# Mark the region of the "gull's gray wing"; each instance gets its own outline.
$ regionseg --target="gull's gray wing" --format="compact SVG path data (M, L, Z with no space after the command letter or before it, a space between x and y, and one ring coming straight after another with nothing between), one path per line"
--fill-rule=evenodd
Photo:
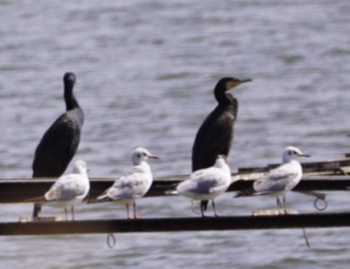
M46 200L49 201L67 201L75 198L75 197L83 195L86 191L88 187L85 183L85 181L82 175L78 174L71 174L62 177L58 179L50 189L45 195Z
M192 192L200 194L210 194L215 189L227 187L224 179L223 181L223 172L219 169L211 167L207 169L199 170L193 173L189 179L184 181L177 187L177 191L180 193Z
M132 199L136 198L141 197L149 190L152 180L151 175L149 175L140 170L135 169L134 168L132 172L122 177L114 183L112 187L107 190L107 194L109 198L115 200Z
M298 175L298 171L297 171L291 166L287 164L284 164L275 169L271 170L269 174L265 177L257 180L255 181L253 186L255 191L259 193L267 193L284 191L288 189L288 186L292 184L295 179Z

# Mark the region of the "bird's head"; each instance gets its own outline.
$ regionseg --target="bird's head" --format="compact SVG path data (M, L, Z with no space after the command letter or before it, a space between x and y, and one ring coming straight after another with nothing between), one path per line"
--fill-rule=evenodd
M145 161L150 158L153 159L158 159L158 157L149 152L147 149L140 147L139 147L135 149L132 154L132 161L134 165L136 165L140 164L141 161Z
M284 163L289 162L289 161L297 158L298 157L310 157L310 155L306 154L304 154L301 150L297 148L292 146L288 146L283 152L282 157L282 159Z
M241 84L253 81L250 79L240 79L233 77L227 77L220 79L216 87L216 88L220 88L224 90L225 91L227 91L236 87Z
M251 79L242 79L242 80L232 77L226 77L219 80L214 90L214 94L216 99L217 99L218 103L224 103L226 102L229 95L230 94L226 94L227 91L234 88L243 83L251 81Z
M81 160L77 160L74 164L73 171L73 173L83 174L87 174L88 171L87 166L85 161Z
M76 77L74 73L70 72L68 72L64 74L63 80L65 85L74 85L76 81Z

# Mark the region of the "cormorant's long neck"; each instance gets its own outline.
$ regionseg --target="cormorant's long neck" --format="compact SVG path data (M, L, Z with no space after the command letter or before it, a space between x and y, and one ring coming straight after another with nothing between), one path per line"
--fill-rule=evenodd
M66 110L68 111L73 109L81 107L79 105L79 104L76 99L73 93L73 84L72 84L68 83L70 84L64 86L64 97L66 105Z
M235 117L236 117L238 109L238 100L233 96L229 93L227 93L223 91L217 91L217 89L214 90L215 97L218 103L217 109L220 111L229 109L234 116Z
M231 94L227 93L226 92L226 91L221 88L217 87L216 89L215 87L214 94L216 99L219 104L223 106L232 104L237 103L236 97L235 99Z

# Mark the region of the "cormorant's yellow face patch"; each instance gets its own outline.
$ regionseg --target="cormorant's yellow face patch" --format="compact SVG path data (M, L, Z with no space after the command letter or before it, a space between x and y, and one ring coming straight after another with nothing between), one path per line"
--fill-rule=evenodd
M235 87L239 84L238 81L235 81L233 80L226 83L226 89L228 90Z
M253 80L249 79L243 79L243 80L232 78L234 79L226 83L226 89L228 90L234 88L243 83L249 82Z

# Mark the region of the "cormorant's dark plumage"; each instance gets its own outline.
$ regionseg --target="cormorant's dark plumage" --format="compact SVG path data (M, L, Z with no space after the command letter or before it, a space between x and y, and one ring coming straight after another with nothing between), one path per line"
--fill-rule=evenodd
M192 171L207 168L213 165L218 155L223 155L228 156L232 144L234 129L233 131L234 124L236 120L238 107L238 102L236 98L227 92L229 90L245 82L251 81L250 79L242 80L228 77L220 79L214 90L214 94L218 104L216 108L210 113L202 124L197 133L192 150ZM201 206L202 216L207 207L208 201L201 201Z
M33 177L37 178L40 177L53 177L57 178L63 174L76 152L80 141L81 130L84 122L84 115L82 110L73 93L73 89L76 79L74 73L66 73L63 78L64 84L64 98L66 106L66 112L59 117L50 127L45 133L36 149L35 154L34 161L32 166L33 170Z

